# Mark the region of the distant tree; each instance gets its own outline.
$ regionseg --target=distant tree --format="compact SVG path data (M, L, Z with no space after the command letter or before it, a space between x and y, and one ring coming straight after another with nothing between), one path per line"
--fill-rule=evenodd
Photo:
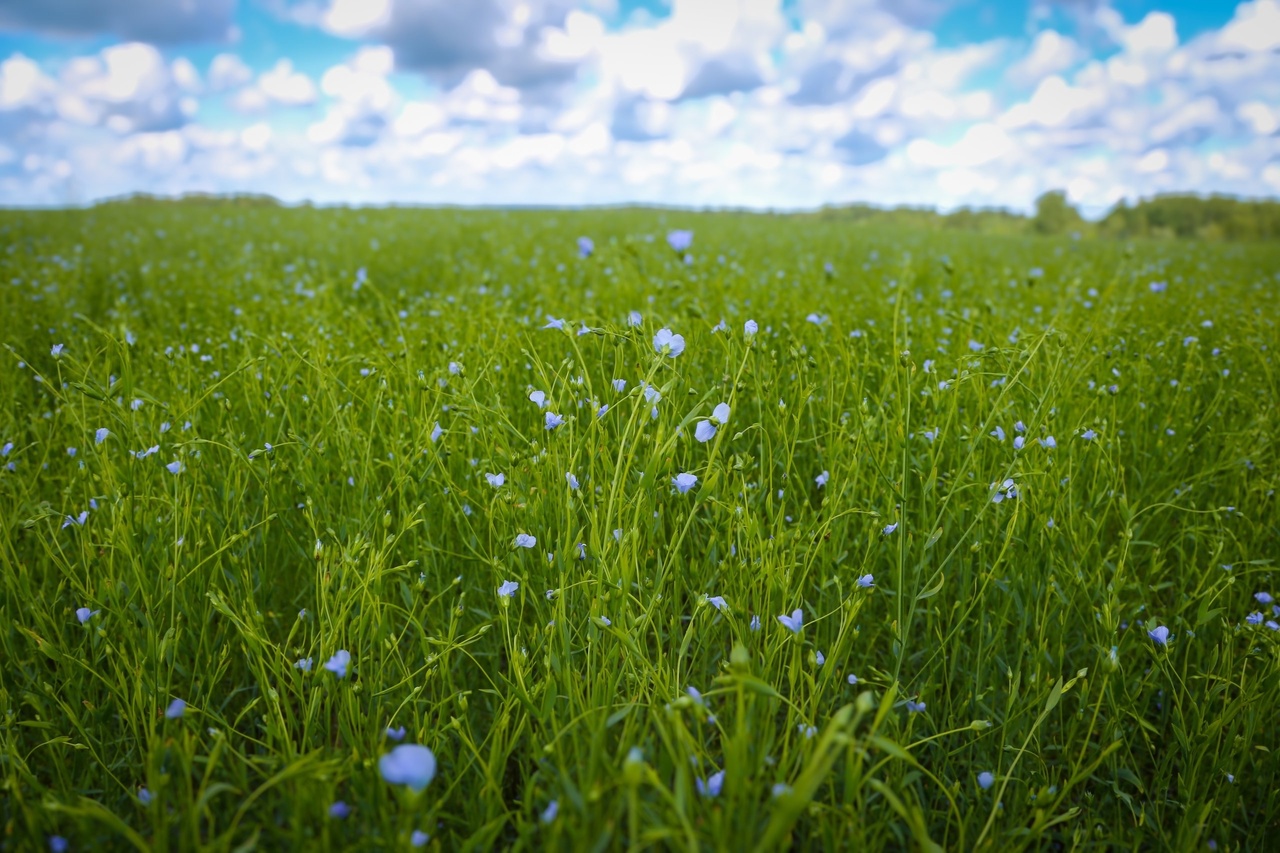
M1044 193L1036 199L1036 212L1032 222L1033 229L1038 233L1050 235L1082 230L1083 220L1077 209L1068 202L1064 191L1054 190Z

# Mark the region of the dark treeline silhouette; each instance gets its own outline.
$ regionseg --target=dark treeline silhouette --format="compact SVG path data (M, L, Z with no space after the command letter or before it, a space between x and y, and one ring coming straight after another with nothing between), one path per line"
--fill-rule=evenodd
M1219 195L1168 194L1142 200L1132 205L1122 200L1099 221L1087 221L1069 201L1062 190L1044 192L1036 201L1035 213L1029 216L1000 208L961 208L946 214L929 207L881 207L863 203L827 206L809 215L863 225L954 230L993 234L1033 234L1125 238L1200 239L1214 241L1265 241L1280 238L1280 200L1249 200ZM190 193L175 199L140 193L102 201L100 205L176 203L191 204L219 204L254 207L280 204L270 195Z

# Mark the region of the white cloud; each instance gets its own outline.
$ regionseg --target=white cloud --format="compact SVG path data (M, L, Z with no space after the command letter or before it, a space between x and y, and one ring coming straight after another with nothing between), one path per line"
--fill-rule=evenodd
M1081 61L1085 55L1083 48L1071 37L1050 29L1038 33L1032 43L1029 52L1022 59L1010 66L1007 76L1012 80L1023 83L1037 82L1048 75L1060 73Z
M225 91L243 86L252 80L252 71L237 55L228 53L219 53L211 62L208 73L209 87L216 92Z

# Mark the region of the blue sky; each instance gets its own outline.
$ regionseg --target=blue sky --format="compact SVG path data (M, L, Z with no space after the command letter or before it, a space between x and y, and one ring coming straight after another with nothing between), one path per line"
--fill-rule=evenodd
M851 201L1028 208L1039 192L1060 187L1089 213L1099 214L1118 201L1172 191L1280 195L1280 2L1151 2L1139 0L252 0L0 0L0 192L9 204L76 204L128 192L251 191L330 203L592 204L639 202L685 205L799 208Z

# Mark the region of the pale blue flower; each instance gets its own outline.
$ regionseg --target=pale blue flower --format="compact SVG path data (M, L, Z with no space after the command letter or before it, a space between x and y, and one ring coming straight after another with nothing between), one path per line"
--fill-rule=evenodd
M985 790L991 788L994 783L995 779L994 775L988 771L983 771L978 775L977 780L980 787Z
M590 257L594 251L594 241L589 237L583 236L578 238L577 243L579 255L583 259Z
M313 659L309 657L306 658L302 658L296 661L294 665L295 668L303 672L311 672L313 664Z
M411 845L415 848L424 847L428 842L430 838L429 834L421 830L415 829L410 836Z
M830 476L828 470L823 470L820 474L815 477L815 482L818 488L823 488L827 485Z
M725 611L728 606L726 600L721 596L712 596L706 597L706 601L720 611Z
M55 357L55 358L60 357L64 349L64 344L59 343L52 346L51 351L51 355Z
M580 490L580 484L575 475L571 472L566 472L566 480L571 490Z
M857 578L856 582L858 587L863 588L870 588L874 586L874 578L872 574L869 573Z
M543 824L549 824L553 822L558 814L558 800L551 800L547 806L540 815L540 819Z
M546 329L555 329L562 330L564 327L565 319L558 319L549 314L545 315L548 322L541 328Z
M1256 611L1249 614L1246 618L1246 622L1251 625L1261 625L1265 618L1263 613Z
M661 355L666 355L673 358L680 355L684 351L685 343L683 336L674 333L668 328L662 328L655 335L653 339L653 345L656 352Z
M815 664L820 667L824 665L826 660L824 653L820 651L815 652L814 660Z
M691 246L693 238L693 232L690 230L678 229L669 232L667 236L667 242L672 249L677 252L684 252Z
M1039 444L1046 449L1052 449L1057 447L1054 436L1050 435L1045 438L1038 440Z
M165 710L164 715L166 719L176 719L180 718L184 715L187 705L185 701L178 698L174 698Z
M797 607L790 615L784 614L777 617L779 622L794 633L799 633L803 627L803 610Z
M80 624L84 624L95 615L96 615L101 611L97 610L91 610L86 607L80 607L75 612L78 620Z
M1167 646L1170 633L1168 628L1162 625L1148 631L1148 637L1158 644Z
M585 543L578 543L576 547L578 551L578 559L582 560L586 559L587 553L587 547Z
M551 412L546 412L544 418L546 430L553 430L564 423L564 419L561 415Z
M182 463L178 460L170 463L165 466L170 473L176 475L180 473L183 469Z
M1273 620L1269 620L1265 623L1265 627L1271 630L1280 632L1280 624Z
M53 835L48 838L48 845L51 853L66 853L69 848L69 843L66 838L59 835Z
M849 674L847 677L848 684L855 686L859 683L858 677L854 674Z
M544 408L546 403L546 396L544 392L540 390L532 390L528 396L528 399L536 404L540 408Z
M448 372L452 375L459 375L462 371L462 366L459 362L451 361L448 365Z
M697 423L695 427L695 439L701 443L705 443L711 440L716 435L717 429L715 425L709 420L702 420Z
M725 772L722 770L713 774L704 781L700 778L695 780L697 789L700 795L705 798L716 798L721 792L724 780Z
M672 483L680 494L684 494L694 487L698 480L697 476L686 472L682 472L672 478Z
M488 483L494 488L498 488L504 485L505 481L505 475L502 473L486 473L485 476Z
M787 783L779 782L772 785L771 792L772 797L777 798L784 796L792 792L792 788Z
M147 787L142 787L138 790L137 797L139 801L144 807L151 803L153 796Z
M760 615L752 615L749 626L751 631L756 632L760 630L761 626Z
M95 443L100 445L110 436L110 430L104 427L102 428L98 428L95 432Z
M914 701L909 699L904 702L909 713L923 713L926 709L926 703L921 701Z
M433 443L437 442L444 431L438 422L435 422L431 433L430 438Z
M391 784L403 784L416 793L421 792L432 780L436 772L436 760L431 750L422 745L405 744L397 746L379 759L379 769L384 780Z
M882 535L886 536L891 534L896 531L899 525L898 521L885 526L882 531Z
M520 533L515 538L515 547L526 548L530 549L536 547L536 538L530 534Z
M1019 420L1015 422L1014 428L1016 432L1020 434L1025 433L1026 429L1025 423Z
M971 339L968 343L968 348L973 352L980 352L985 349L985 345L975 340Z
M815 313L811 313L806 316L807 321L815 325L824 325L829 319L828 315Z
M627 321L628 326L633 327L637 327L641 325L643 321L643 318L640 312L632 309L628 314Z
M716 405L711 416L711 420L715 423L721 425L727 424L731 413L731 409L727 403L723 402Z
M744 324L744 335L747 337L751 337L758 333L758 324L754 319L749 319Z
M349 815L351 810L349 805L342 800L338 800L331 804L328 810L329 816L334 819L344 819Z
M89 511L82 511L76 516L69 515L65 517L62 525L62 529L72 526L84 526L89 516Z
M606 414L609 409L608 404L603 404L596 410L596 418L602 418Z
M1015 450L1020 450L1024 448L1025 442L1025 436L1019 435L1014 438L1013 442L1013 446Z
M1097 433L1092 429L1088 429L1083 433L1081 434L1081 438L1085 440L1092 440L1097 437Z
M628 382L624 379L618 379L616 378L612 380L612 386L616 392L621 393L625 391Z
M1001 426L997 425L994 430L990 432L990 435L997 438L1000 442L1005 440L1006 434L1004 430Z
M325 669L335 674L339 679L343 678L347 675L348 667L351 661L351 656L349 652L345 650L339 650L323 665Z
M12 451L14 446L13 442L6 442L0 449L0 457L7 457Z
M661 401L661 393L653 385L645 384L643 387L643 393L648 403L656 403Z
M498 589L498 596L503 597L510 598L514 596L519 587L519 583L514 581L507 580L502 583Z
M811 739L816 735L818 730L815 726L801 723L797 727L798 732L806 739Z
M1273 596L1269 593L1264 591L1255 593L1254 597L1260 604L1265 605L1272 603L1274 600Z

